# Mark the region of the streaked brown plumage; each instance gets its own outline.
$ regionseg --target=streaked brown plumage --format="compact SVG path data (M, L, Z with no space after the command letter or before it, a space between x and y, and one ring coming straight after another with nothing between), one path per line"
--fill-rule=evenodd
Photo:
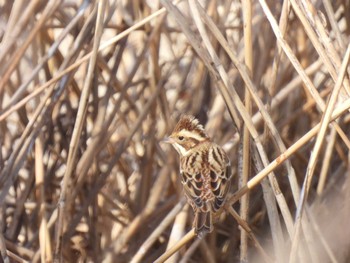
M205 232L211 232L213 229L213 215L219 211L223 206L230 188L232 172L229 159L223 149L218 145L213 143L197 120L192 116L182 116L168 140L180 155L180 167L181 181L184 187L185 194L195 213L194 227L197 234Z

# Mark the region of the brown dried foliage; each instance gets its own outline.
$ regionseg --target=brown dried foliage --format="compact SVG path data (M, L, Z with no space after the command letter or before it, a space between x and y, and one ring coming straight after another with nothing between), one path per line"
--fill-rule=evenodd
M247 260L285 262L347 262L349 258L350 236L348 224L349 210L349 110L348 49L350 26L349 1L299 1L201 1L202 6L195 0L172 2L168 0L154 1L41 1L4 1L0 2L0 143L0 203L0 250L3 262L154 262L162 262L174 253L168 262L234 262ZM233 165L235 191L213 233L200 239L191 230L193 214L184 201L178 174L178 158L175 151L161 142L183 113L197 116L215 142L224 146Z

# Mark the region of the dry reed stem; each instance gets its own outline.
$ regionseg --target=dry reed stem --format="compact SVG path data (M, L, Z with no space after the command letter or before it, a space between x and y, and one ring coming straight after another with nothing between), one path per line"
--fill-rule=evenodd
M284 153L279 156L250 180L249 181L246 186L243 187L232 196L230 203L237 202L240 197L246 192L254 187L265 177L273 170L280 165L289 157L294 153L300 148L310 141L310 139L316 135L320 128L320 123L315 126L309 131L301 138L287 149ZM331 119L333 121L350 108L350 100L348 99L336 108L333 113Z
M155 261L154 263L160 263L164 262L171 256L181 248L189 242L196 237L196 235L194 229L194 228L189 232L178 242L170 249L168 250Z
M323 189L324 189L328 171L329 169L332 157L332 152L333 154L336 138L336 130L332 127L329 135L326 141L327 141L328 144L325 151L324 157L320 174L320 179L318 183L317 189L317 193L320 197L321 196Z
M133 263L141 262L142 259L146 253L154 243L170 224L174 219L177 214L179 213L182 208L184 204L184 199L183 201L178 203L168 214L159 225L153 232L140 247L139 249L133 257L130 262Z
M232 51L228 48L226 50L242 75L257 105L259 105L260 111L266 119L268 125L272 131L273 137L280 147L282 153L285 147L278 134L277 130L274 126L269 116L262 103L258 97L257 92L248 75L236 58ZM268 209L271 222L271 227L275 227L274 231L271 232L274 238L274 243L276 247L275 252L282 251L284 250L277 247L282 245L282 234L278 217L277 216L274 200L270 198L268 193L270 189L266 183L262 185L264 189L264 195L266 192L266 205ZM264 150L261 142L257 136L257 132L248 114L238 96L233 89L235 104L242 115L245 124L246 124L254 139L263 162L266 167L268 164L268 159ZM292 218L284 197L279 188L278 183L273 174L272 173L269 177L277 201L281 210L289 233L292 233ZM221 43L225 43L226 48L228 46L222 36L209 19L205 20L212 28ZM289 169L291 172L291 177L294 178L293 173L293 169ZM207 18L204 12L202 12L203 17ZM287 166L290 166L287 161ZM295 178L293 181L296 182Z
M98 5L97 15L95 29L92 55L89 61L87 74L84 83L80 99L76 118L69 147L67 162L67 167L63 178L61 191L59 199L58 214L58 221L55 236L56 245L54 255L54 262L62 262L62 243L63 237L62 233L65 227L64 224L64 217L66 210L66 203L68 187L68 183L72 175L75 165L77 150L79 144L78 141L81 135L87 111L87 108L91 85L97 59L98 51L103 30L104 17L106 5L106 1L101 1Z
M253 54L252 31L252 1L246 0L242 1L243 17L244 48L245 58L245 63L249 71L251 76L254 74L253 69ZM241 156L242 160L242 169L239 168L240 171L239 176L239 187L245 185L248 181L250 176L251 168L251 157L250 152L251 146L251 142L249 130L245 125L243 125L242 144L243 151ZM248 262L248 235L246 231L241 231L240 262ZM249 193L241 198L240 203L240 214L243 221L248 221L249 213ZM252 107L251 96L249 90L245 88L245 95L244 102L249 115L251 115Z
M298 73L302 78L304 83L311 94L322 111L324 111L325 107L325 103L324 102L319 95L315 87L312 83L308 76L307 76L300 63L295 56L293 52L288 44L284 39L272 14L265 0L261 0L260 2L273 29L280 44L290 61L293 65ZM333 123L341 137L346 145L350 148L350 143L347 137L341 135L341 128L335 123ZM320 43L317 40L316 43ZM323 54L325 52L320 52Z
M179 212L175 219L169 239L166 250L170 249L172 247L178 242L181 240L182 236L184 236L186 227L186 223L188 218L189 210L190 209L189 204L186 204L183 208L181 212ZM178 252L171 257L167 260L170 263L174 262L175 263L179 261L180 257L180 253Z
M311 184L311 181L315 171L317 158L320 152L322 144L324 140L325 134L331 120L331 116L337 100L347 69L350 57L350 45L349 45L346 52L340 71L339 76L336 82L332 93L331 94L321 121L319 130L317 135L315 144L308 164L301 194L301 198L297 208L296 216L296 220L291 253L290 262L296 262L296 255L297 248L299 241L300 229L301 221L307 197L308 197Z

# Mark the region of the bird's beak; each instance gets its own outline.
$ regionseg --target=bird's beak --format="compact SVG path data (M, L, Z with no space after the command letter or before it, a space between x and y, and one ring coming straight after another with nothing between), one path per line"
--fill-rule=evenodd
M169 137L165 138L161 141L162 143L173 144L175 142L173 138L172 137Z

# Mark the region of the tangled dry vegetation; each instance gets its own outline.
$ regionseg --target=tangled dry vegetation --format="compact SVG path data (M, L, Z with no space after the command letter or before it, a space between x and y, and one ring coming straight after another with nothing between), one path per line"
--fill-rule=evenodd
M1 0L0 5L0 142L0 203L0 249L3 262L162 262L170 256L169 262L349 262L350 234L349 128L350 88L348 74L350 19L350 2L346 0L224 1L136 1L108 0L92 1L47 1ZM185 113L197 116L215 142L223 146L232 160L235 186L214 232L200 239L191 232L193 213L184 200L178 176L178 157L175 151L160 141L171 131L180 115Z

